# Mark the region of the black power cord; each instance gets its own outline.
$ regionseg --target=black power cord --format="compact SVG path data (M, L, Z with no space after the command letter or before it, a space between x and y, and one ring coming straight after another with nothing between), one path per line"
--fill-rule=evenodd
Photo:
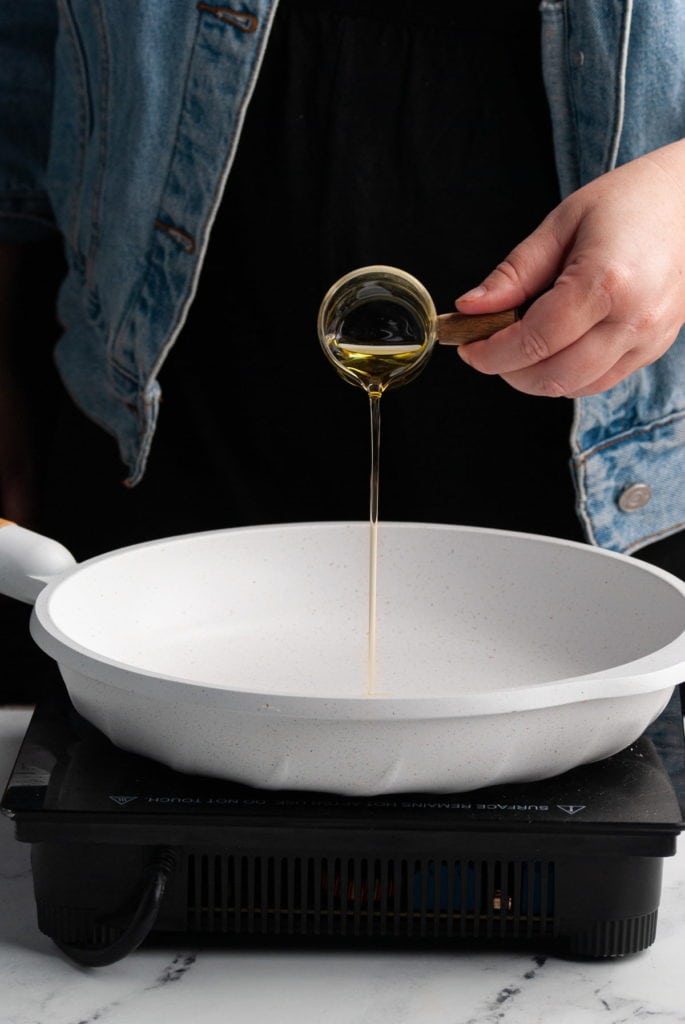
M73 945L54 939L56 946L79 965L91 967L107 966L116 962L135 950L148 935L155 923L167 884L176 867L176 859L173 850L167 846L157 851L155 858L148 866L149 877L144 886L128 923L121 934L109 944L99 947L92 947ZM113 921L105 919L98 924L105 927L114 925Z

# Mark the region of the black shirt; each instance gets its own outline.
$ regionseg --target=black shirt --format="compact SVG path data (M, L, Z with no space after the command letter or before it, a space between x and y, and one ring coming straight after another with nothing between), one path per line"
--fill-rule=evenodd
M558 203L548 112L541 78L538 5L530 0L513 0L483 7L436 0L427 3L281 0L188 322L160 376L165 399L148 481L166 459L188 476L210 526L272 521L365 518L368 498L368 415L365 394L340 380L319 350L315 318L321 297L336 278L358 266L379 262L407 269L427 285L439 311L450 311L457 295L478 281ZM483 377L463 365L453 350L439 349L417 381L386 395L382 401L381 518L499 526L580 538L567 460L572 402L520 395L498 378Z

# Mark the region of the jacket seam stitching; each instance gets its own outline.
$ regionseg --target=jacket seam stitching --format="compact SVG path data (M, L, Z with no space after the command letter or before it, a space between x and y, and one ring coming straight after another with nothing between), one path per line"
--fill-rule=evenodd
M582 136L578 129L578 112L576 98L576 89L574 73L570 53L570 30L571 32L569 5L564 1L561 10L564 26L567 88L571 118L576 165L576 186L582 185L580 170L581 166L581 153L580 140Z
M112 364L116 368L130 380L140 383L140 375L134 377L128 369L124 368L117 356L118 345L122 332L130 321L151 270L153 252L158 230L155 224L155 218L151 218L150 227L150 243L147 248L147 258L144 265L141 269L139 278L135 286L131 290L130 298L112 334L107 351ZM159 194L158 211L161 212L161 201L167 190L179 136L179 127L184 111L184 104L181 104L174 129L174 144L171 148L164 178ZM183 96L187 94L189 80L193 58L197 48L201 17L197 18L193 43L185 69ZM137 354L133 353L134 361Z
M110 51L105 21L99 4L96 4L96 15L101 53L101 79L98 100L98 109L100 128L100 140L98 150L98 174L94 183L90 217L91 231L85 266L86 282L91 292L94 288L93 277L95 258L99 245L102 217L102 205L108 144L109 108L109 95Z
M615 120L609 153L608 170L613 170L616 166L624 124L626 83L630 36L633 12L633 0L625 0L618 61L616 88L614 100L615 106Z
M81 39L78 33L70 0L62 0L60 7L63 13L63 25L69 38L73 57L77 69L79 100L80 98L78 171L77 178L80 187L75 190L69 209L68 232L67 237L76 252L80 252L79 237L81 216L78 199L84 179L86 160L86 143L90 122L92 126L92 101L90 96L86 62Z
M213 204L210 210L201 235L197 241L196 266L185 301L167 335L166 342L159 352L148 373L148 380L154 380L182 329L196 294L201 269L207 249L209 236L214 223L229 174L234 162L237 144L242 131L246 113L251 100L268 41L277 5L273 4L266 22L263 27L264 38L253 68L252 76L243 96L243 103L237 111L237 116L227 145L225 158ZM201 14L198 20L197 34L199 35L202 18ZM183 106L181 113L185 110Z
M136 389L140 389L141 380L138 376L130 372L127 367L114 358L112 358L111 365L115 374L120 376L135 386Z
M576 510L577 514L584 524L586 531L591 543L598 547L598 543L594 527L593 522L587 511L588 501L588 494L586 484L586 466L582 462L577 468L575 476L577 491Z
M578 466L583 466L591 457L598 453L616 445L627 442L641 435L650 433L657 429L669 425L685 418L685 412L681 412L670 415L662 420L657 421L651 424L640 427L610 439L586 451L577 457Z
M628 553L637 547L638 550L643 545L659 538L671 535L685 528L685 521L680 522L643 536L634 541L621 550L626 553Z

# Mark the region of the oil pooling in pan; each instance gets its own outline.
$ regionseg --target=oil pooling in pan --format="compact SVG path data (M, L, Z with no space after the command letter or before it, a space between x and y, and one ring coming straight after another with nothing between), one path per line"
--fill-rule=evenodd
M325 353L340 375L349 382L365 390L369 398L371 434L369 578L367 696L376 695L376 665L377 599L380 427L380 399L388 388L406 383L419 373L429 357L436 339L436 313L430 296L418 280L400 270L382 266L371 266L354 271L339 280L329 289L320 307L318 322L319 338Z

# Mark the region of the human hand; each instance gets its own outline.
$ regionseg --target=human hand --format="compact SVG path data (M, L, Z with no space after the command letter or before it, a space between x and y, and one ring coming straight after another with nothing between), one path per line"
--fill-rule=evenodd
M485 340L459 347L459 354L470 366L486 374L498 374L518 391L551 397L578 397L606 391L635 371L655 361L670 347L685 319L685 140L681 140L613 170L569 196L475 289L456 300L457 310L467 314L489 313L524 304L553 283L551 288L534 301L521 320Z

